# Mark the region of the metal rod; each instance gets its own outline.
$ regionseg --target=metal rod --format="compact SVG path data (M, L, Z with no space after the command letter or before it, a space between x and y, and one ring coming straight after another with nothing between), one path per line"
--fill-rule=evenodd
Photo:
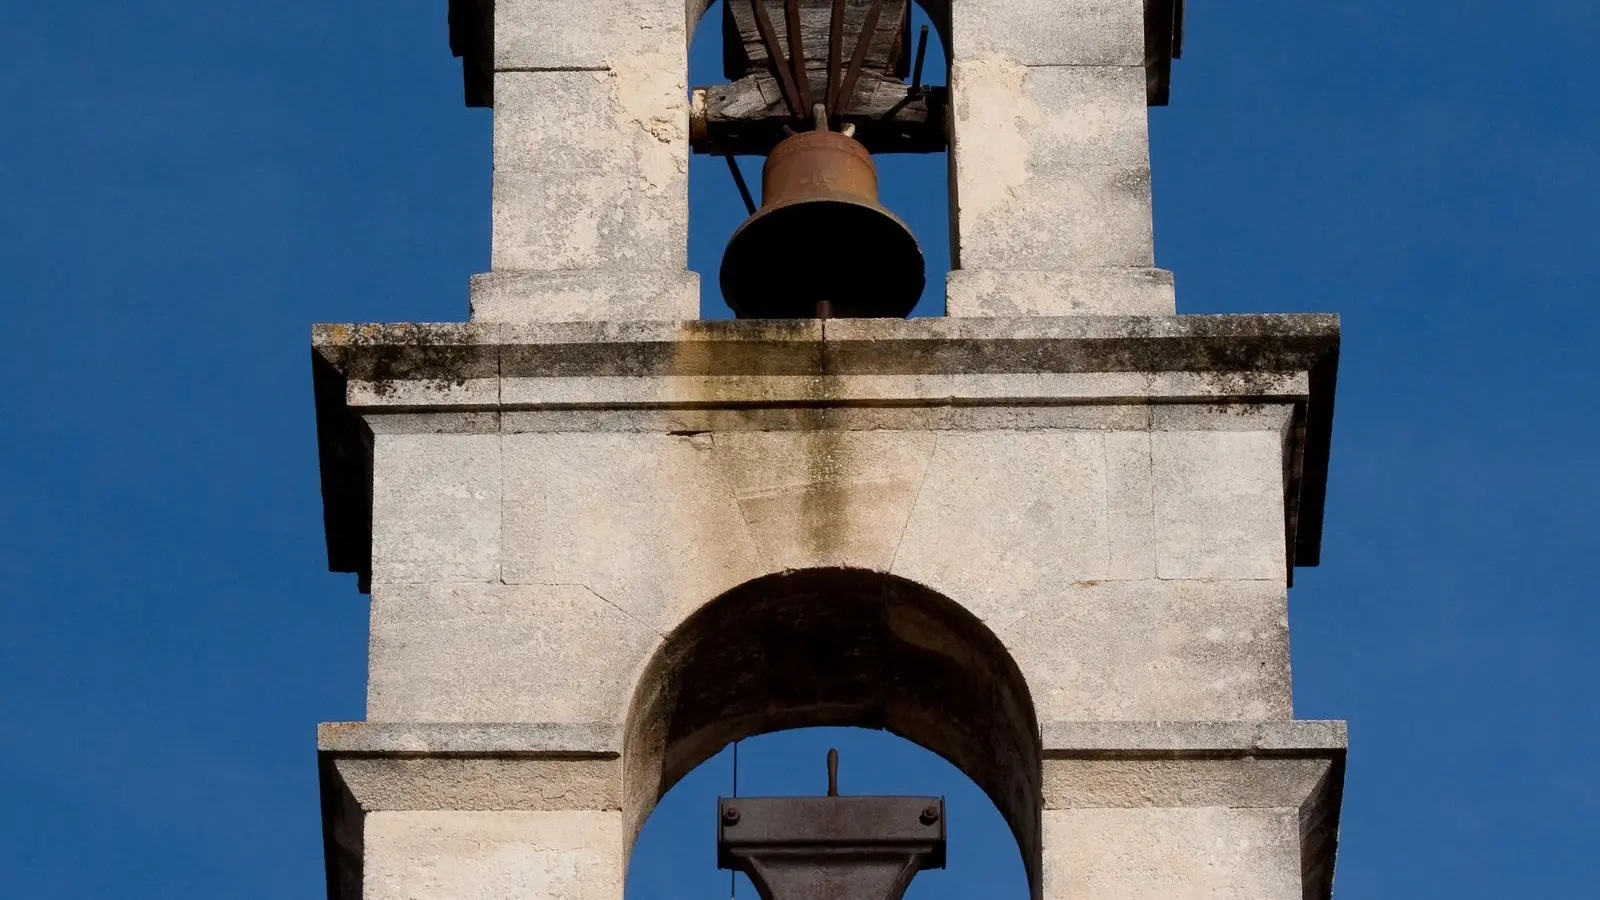
M828 58L826 76L826 102L828 109L833 110L837 105L843 61L842 57L843 27L845 0L833 0L830 17Z
M835 114L842 115L853 101L853 96L857 80L874 36L883 5L883 0L873 0L867 14L842 85L834 110Z
M806 113L806 106L800 103L798 91L793 79L788 63L776 35L775 29L766 9L765 0L750 0L761 37L769 55L769 60L782 89L786 103L795 117L802 118Z
M834 797L839 796L838 789L838 771L839 755L837 749L831 748L827 754L828 788L827 796Z
M785 0L786 29L788 38L790 62L797 87L799 101L803 109L809 110L811 106L809 78L807 74L804 55L803 38L800 25L798 0Z
M732 797L738 798L738 751L739 741L735 740L732 744ZM741 190L746 196L746 203L749 204L747 189L743 186L743 179L734 162L733 156L730 152L727 156L729 163L734 169L736 181L740 184ZM730 869L730 900L736 900L736 883L737 871Z
M744 177L732 152L728 151L723 155L739 193L747 210L747 215L753 215L757 211L757 207ZM735 759L737 753L735 748Z
M917 95L921 93L921 83L929 32L929 26L925 24L921 26L914 64L911 83L912 94Z
M815 131L829 131L827 111L825 104L819 102L812 105L812 113Z

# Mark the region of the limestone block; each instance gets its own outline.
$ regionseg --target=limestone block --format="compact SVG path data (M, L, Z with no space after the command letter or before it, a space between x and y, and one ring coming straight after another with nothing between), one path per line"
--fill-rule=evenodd
M992 269L956 269L948 273L946 284L946 313L950 316L985 316L992 317L1090 315L1173 315L1176 309L1174 280L1171 271L1145 267L1105 267L1042 271L1004 271Z
M956 2L951 4L951 43L957 57L1003 56L1025 65L1045 66L1142 65L1145 52L1144 0L985 0L981 2Z
M711 437L631 433L523 433L503 436L506 472L504 579L509 583L582 585L637 620L663 632L700 604L765 572L725 473L717 461Z
M494 14L495 66L497 70L602 68L615 65L643 55L659 57L661 65L686 65L686 20L683 6L658 0L626 0L605 4L576 4L552 0L496 0Z
M1064 584L1108 577L1111 555L1106 524L1107 481L1103 435L1087 432L946 432L938 435L933 457L895 562L893 573L929 586L959 601L997 630L1023 614L1029 601L1056 594Z
M1281 434L1275 429L1264 431L1156 431L1151 433L1157 538L1157 568L1159 577L1169 579L1285 579L1287 567L1284 527L1283 442ZM1230 413L1220 410L1215 417L1226 417Z
M1029 271L1075 271L1107 267L1148 268L1154 264L1145 77L1142 67L1030 67L1003 56L959 55L952 67L954 188L959 268Z
M367 716L372 720L398 722L508 722L583 723L620 721L633 673L658 642L656 632L580 584L530 585L478 584L442 585L398 585L378 583L372 589Z
M472 321L532 321L565 322L595 320L624 321L693 319L699 316L700 282L698 274L693 272L599 269L544 272L501 271L473 276L470 288L470 307Z
M1332 761L1325 757L1142 758L1132 754L1123 758L1089 758L1047 759L1043 768L1043 795L1046 809L1137 808L1168 807L1300 808L1314 799L1332 770Z
M631 269L684 270L687 257L687 103L684 71L645 67L637 59L607 70L501 72L496 75L492 268L498 270Z
M1107 466L1107 505L1110 552L1109 579L1150 579L1156 577L1156 563L1153 475L1149 433L1141 431L1120 431L1105 435L1105 447Z
M1141 166L1082 166L1032 174L1024 181L1006 186L1002 201L968 203L969 192L958 193L961 268L1016 270L1083 269L1097 267L1149 267L1153 265L1153 227L1149 168Z
M1040 720L1263 720L1292 718L1286 590L1281 581L1210 582L1150 580L1057 584L1052 592L1018 602L1012 621L998 632L1027 679Z
M718 463L723 467L766 569L771 571L812 567L844 566L888 571L904 531L933 451L934 437L929 433L820 431L816 432L732 432L714 436Z
M485 582L499 579L501 481L499 436L491 434L379 434L373 436L372 560L374 580L386 582Z
M1296 900L1302 896L1299 822L1297 809L1237 809L1203 807L1189 808L1046 810L1043 817L1044 853L1043 897L1047 900Z
M617 759L442 756L412 757L394 754L390 755L337 759L334 764L340 779L365 810L589 810L621 808L621 766Z
M621 897L625 864L620 811L396 811L368 813L365 823L364 900L530 900L616 900Z

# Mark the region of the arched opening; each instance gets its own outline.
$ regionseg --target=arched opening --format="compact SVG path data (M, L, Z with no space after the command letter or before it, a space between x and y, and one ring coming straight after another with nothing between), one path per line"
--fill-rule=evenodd
M934 153L877 153L872 157L878 172L879 200L910 228L921 248L926 263L926 286L912 316L943 316L945 308L945 277L951 268L954 237L951 224L950 153L946 150ZM734 315L722 296L717 276L730 237L747 216L746 208L723 156L692 152L689 165L689 268L701 274L701 318L724 319ZM690 26L689 87L724 83L723 58L724 4L748 0L715 0L711 4L690 0L688 10ZM937 0L912 3L909 33L913 52L922 25L930 25L920 84L934 89L948 86L947 25L948 5ZM763 156L745 155L734 157L756 203L760 203ZM826 277L827 263L824 259L797 265L795 273L775 273L775 277ZM842 252L859 252L859 248L840 248ZM815 250L827 250L823 242Z
M815 569L767 576L742 585L708 603L673 631L642 672L629 712L624 750L624 814L631 842L660 798L686 775L734 741L783 730L819 726L850 726L888 731L939 755L966 775L987 795L1009 826L1024 860L1033 897L1039 896L1041 763L1039 734L1024 678L997 638L960 605L920 585L889 575L859 570Z
M991 900L1019 900L1028 896L1027 874L1019 849L997 807L975 783L947 760L907 740L885 732L853 728L817 727L770 733L741 741L736 754L728 747L697 767L666 793L644 824L630 860L625 896L632 900L664 900L680 896L711 900L732 895L735 900L756 900L758 895L746 876L715 870L715 837L708 824L718 796L804 796L822 794L826 785L825 752L832 747L840 751L839 789L845 794L944 796L946 803L949 839L946 868L916 875L905 898L970 897Z

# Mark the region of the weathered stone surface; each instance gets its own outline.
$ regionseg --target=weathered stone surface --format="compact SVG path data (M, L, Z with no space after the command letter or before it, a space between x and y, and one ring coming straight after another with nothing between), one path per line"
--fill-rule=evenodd
M767 572L812 567L842 566L888 571L926 473L936 438L929 433L819 431L815 432L738 432L715 435L714 443L719 463L726 473L745 522Z
M626 0L605 4L575 4L552 0L497 0L493 14L495 66L498 70L603 68L626 64L638 56L658 57L661 65L672 65L675 55L679 66L687 43L685 12L682 5L658 0Z
M1167 579L1283 579L1287 571L1283 518L1284 501L1282 436L1276 431L1157 431L1150 434L1155 482L1158 575Z
M1299 752L1342 751L1348 746L1348 730L1346 722L1322 720L1242 722L1170 721L1041 722L1042 742L1047 756L1070 755L1079 758L1134 755L1146 757L1202 754L1246 756L1266 752L1286 751Z
M528 900L617 900L622 894L625 855L618 811L539 811L468 812L456 811L393 811L367 814L364 833L365 853L364 900Z
M1119 68L1077 65L1033 67L1003 55L965 54L952 62L954 210L958 265L961 270L1072 271L1109 267L1149 268L1154 262L1144 69L1137 62ZM1144 312L1147 307L1131 305L1094 312ZM1138 293L1129 293L1130 302L1148 299Z
M1298 811L1294 809L1232 809L1211 807L1185 808L1047 810L1044 815L1044 897L1051 900L1287 900L1302 897Z
M965 191L957 199L961 268L1008 270L1072 270L1096 267L1152 267L1154 260L1150 173L1148 167L1085 166L1025 175L1023 180L985 187L984 192ZM1139 309L1122 309L1117 314L1143 312Z
M711 436L611 434L525 434L504 436L506 479L504 579L509 583L582 585L638 622L663 631L703 602L765 571L723 469L718 465Z
M682 320L698 316L700 301L699 274L686 271L639 271L616 269L593 269L546 272L501 271L472 276L469 294L471 318L476 321L516 322L545 321L549 322L655 320Z
M951 43L956 49L957 59L997 55L1028 66L1143 66L1145 50L1143 0L1014 0L964 3L957 0L949 5L952 21Z
M1286 595L1282 582L1146 581L1042 584L1007 608L998 632L1025 675L1041 720L1256 720L1292 718Z
M519 758L374 756L337 759L334 764L339 778L369 816L373 811L412 810L613 810L621 808L621 762L616 759Z
M1046 809L1136 808L1163 807L1299 808L1313 796L1334 763L1327 757L1296 758L1084 759L1048 759L1044 766L1044 801Z
M1175 310L1175 291L1172 273L1160 268L1070 268L1050 271L1007 271L980 268L951 270L946 279L946 314L953 317L1067 316L1072 315L1171 315Z
M1106 523L1106 476L1103 438L1095 433L946 433L939 436L923 487L894 563L893 574L932 586L961 603L997 631L1024 615L1034 602L1072 582L1106 578L1111 554Z
M650 627L581 583L404 585L373 584L367 713L372 720L396 722L513 722L584 723L620 721L634 670L649 654L660 636Z
M547 722L473 723L373 722L324 723L318 726L318 748L320 752L349 755L376 754L421 755L500 755L509 757L546 755L583 756L614 758L621 753L622 729L617 723L553 723Z
M1260 376L1304 371L1325 362L1339 347L1339 321L1337 315L1261 315L995 317L691 322L623 321L385 324L325 324L313 328L313 346L332 374L351 380L450 380L498 372L507 377L538 375L728 375L970 374L1096 372L1205 373L1231 377L1239 390L1249 391Z
M1156 576L1156 557L1154 515L1154 489L1149 434L1142 430L1110 432L1104 437L1107 474L1107 507L1110 555L1108 578L1119 580L1150 579Z
M490 582L500 578L500 527L501 483L499 438L494 435L464 434L375 434L372 453L372 570L374 579L386 582Z
M644 67L642 63L601 71L521 71L496 74L495 149L492 266L494 270L642 269L684 272L687 256L687 100L680 53L677 69Z

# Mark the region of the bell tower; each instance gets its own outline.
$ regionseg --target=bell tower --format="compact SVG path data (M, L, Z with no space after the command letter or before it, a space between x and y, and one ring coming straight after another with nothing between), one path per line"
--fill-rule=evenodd
M1182 33L1182 0L950 0L925 6L949 54L949 90L921 87L907 0L724 0L725 84L689 85L685 50L703 3L451 0L450 44L463 63L467 103L494 108L492 271L472 277L466 323L317 325L312 344L329 568L353 574L372 603L366 720L318 729L330 900L620 900L632 840L664 791L732 740L784 728L838 724L887 729L944 756L986 790L1015 833L1036 900L1320 900L1330 897L1345 753L1344 723L1294 719L1286 603L1295 568L1318 565L1339 340L1338 318L1325 315L1177 316L1172 276L1154 266L1146 108L1165 103ZM914 260L869 188L873 154L949 150L952 259L946 316L903 319ZM740 234L772 229L750 250L734 240L718 276L742 318L699 320L700 275L687 269L687 163L691 153L769 153L764 202ZM866 209L853 263L796 286L828 261L771 271L809 226L785 221L786 203ZM767 852L732 834L728 854Z

